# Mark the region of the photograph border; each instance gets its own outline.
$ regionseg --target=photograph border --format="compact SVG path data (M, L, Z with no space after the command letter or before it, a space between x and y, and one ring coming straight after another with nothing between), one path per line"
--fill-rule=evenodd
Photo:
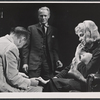
M100 92L94 92L96 93L92 92L91 93L85 92L85 93L83 92L79 93L81 92L76 92L72 93L74 92L67 93L63 92L65 93L54 93L56 92L52 93L28 93L24 92L26 93L22 93L18 92L20 93L1 93L0 95L0 99L1 99L5 100L3 99L10 100L10 99L17 100L25 100L23 99L30 100L44 100L44 99L48 100L52 99L50 100L85 100L83 99L88 100L92 100L90 99L95 100L100 100L99 97L100 99ZM0 3L100 3L100 1L0 1ZM35 99L36 98L38 99Z

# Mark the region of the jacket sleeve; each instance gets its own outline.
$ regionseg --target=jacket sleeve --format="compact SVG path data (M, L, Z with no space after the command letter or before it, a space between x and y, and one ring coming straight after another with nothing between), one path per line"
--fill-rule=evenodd
M29 57L29 53L30 43L30 33L29 35L29 40L28 38L27 42L23 47L21 52L22 56L22 60L23 64L28 64ZM30 31L29 30L29 32L30 32Z
M59 54L58 56L59 52L58 47L59 49L58 44L58 38L57 33L57 29L55 29L54 33L55 31L54 36L51 37L54 38L53 47L53 52L54 60L57 61L59 60Z
M55 76L58 78L62 78L67 77L69 69L70 69L71 63L70 65L64 68L60 73Z
M5 64L6 68L6 77L7 81L10 85L20 89L27 89L30 85L30 79L25 78L20 75L18 69L19 65L18 67L19 63L18 65L18 55L16 54L18 54L16 49L15 48L11 50L6 53L5 56L6 66Z
M100 50L96 50L95 53L94 53L92 58L90 62L86 65L82 62L78 65L78 70L82 73L84 77L86 77L90 74L93 73L95 73L99 70L100 66Z

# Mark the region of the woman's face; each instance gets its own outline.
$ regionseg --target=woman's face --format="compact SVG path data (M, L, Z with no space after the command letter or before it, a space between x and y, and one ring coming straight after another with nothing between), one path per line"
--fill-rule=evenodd
M90 32L88 30L80 29L77 34L79 38L79 40L84 46L85 44L90 42Z

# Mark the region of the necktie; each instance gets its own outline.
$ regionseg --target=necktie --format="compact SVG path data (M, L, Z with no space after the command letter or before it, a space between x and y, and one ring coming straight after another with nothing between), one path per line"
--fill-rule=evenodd
M43 25L42 28L43 33L45 33L45 25Z

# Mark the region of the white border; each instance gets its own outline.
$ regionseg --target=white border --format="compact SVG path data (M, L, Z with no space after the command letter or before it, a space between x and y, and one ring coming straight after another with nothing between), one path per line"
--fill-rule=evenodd
M100 3L100 1L0 1L0 3Z
M38 92L32 92L28 93L30 92L25 93L27 92L20 93L22 92L16 93L18 92L14 93L9 93L1 92L0 94L0 98L5 98L3 99L7 98L6 99L12 98L11 99L13 98L18 99L24 99L22 98L27 99L31 99L29 98L33 99L37 98L38 99L39 97L39 100L43 98L52 99L50 98L54 99L52 98L58 99L56 98L60 99L64 99L66 98L66 99L70 98L75 99L99 99L100 97L100 92L56 92L58 93L52 92L47 93L41 92L42 93ZM0 1L0 3L100 3L100 1Z
M86 93L80 92L73 92L75 93L71 92L73 93L69 92L71 93L67 92L61 93L62 92L56 93L51 92L53 93L40 93L36 92L38 93L33 92L29 93L30 92L24 93L19 93L21 92L17 93L0 93L0 98L12 98L21 99L25 98L23 99L32 98L30 99L39 98L40 99L45 98L49 99L54 98L58 98L59 99L63 98L64 100L64 98L69 99L67 98L77 99L75 98L80 99L80 98L84 99L88 99L86 98L91 99L96 99L94 98L98 99L96 98L100 99L100 92L93 92L95 93L91 92L93 93L85 92Z

